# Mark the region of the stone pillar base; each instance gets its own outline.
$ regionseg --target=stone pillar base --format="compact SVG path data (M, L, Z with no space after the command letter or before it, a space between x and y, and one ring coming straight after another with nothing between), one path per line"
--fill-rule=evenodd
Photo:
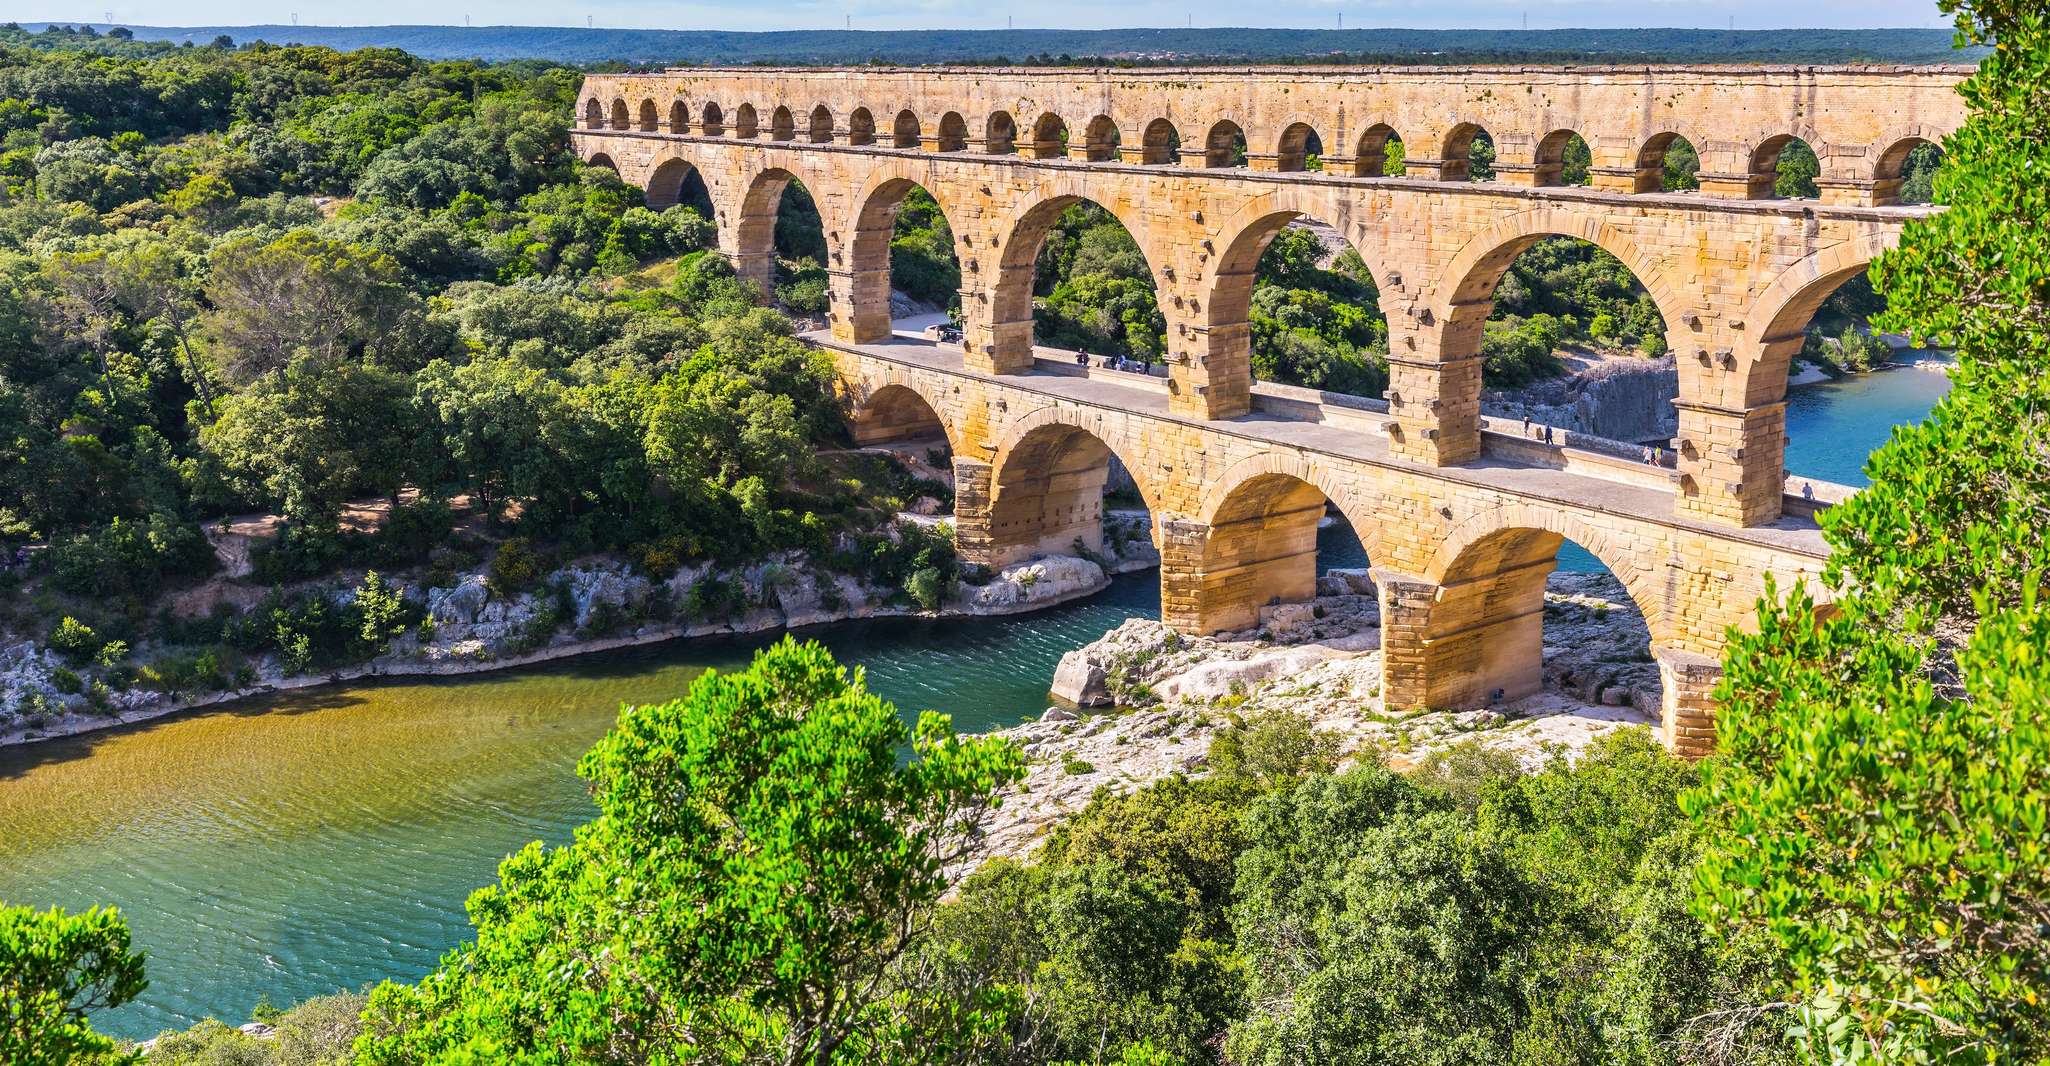
M992 566L994 547L991 527L993 470L991 464L957 456L953 460L955 483L955 529L957 554L963 564Z
M1447 467L1478 459L1481 451L1479 404L1481 360L1476 358L1441 363L1390 359L1389 405L1395 420L1390 430L1390 449L1393 454L1426 465Z
M1670 751L1682 757L1697 759L1713 753L1716 746L1716 706L1712 695L1723 674L1720 661L1698 653L1680 649L1655 647L1652 652L1658 663L1663 689L1659 738Z
M1742 411L1676 401L1679 419L1677 442L1681 492L1675 508L1683 514L1724 525L1753 526L1775 521L1782 514L1784 491L1784 403L1773 403Z

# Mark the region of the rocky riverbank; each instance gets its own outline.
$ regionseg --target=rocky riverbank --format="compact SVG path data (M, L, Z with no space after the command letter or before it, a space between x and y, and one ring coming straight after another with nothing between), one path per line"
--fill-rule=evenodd
M130 724L271 691L303 688L373 676L452 675L502 669L628 646L685 638L792 630L842 621L901 616L993 616L1044 609L1097 592L1116 574L1158 566L1141 512L1106 515L1105 551L1096 557L1045 556L1005 568L978 583L960 581L929 611L908 602L902 589L882 588L817 566L800 553L785 553L744 567L686 566L665 579L654 580L615 558L589 558L552 572L516 595L497 595L483 571L462 574L448 585L428 588L397 574L394 581L424 620L393 640L384 653L369 661L329 671L295 672L273 655L255 661L243 683L215 691L179 693L139 685L88 695L71 663L46 644L29 638L0 641L0 747ZM362 576L344 574L327 588L342 603Z
M1054 693L1068 705L1050 708L1040 720L998 733L1017 741L1031 758L1028 778L1005 796L990 833L990 855L1026 855L1056 821L1082 808L1101 787L1125 792L1174 773L1203 774L1211 740L1231 722L1270 713L1299 714L1315 729L1332 734L1348 759L1375 758L1402 767L1464 740L1509 751L1533 766L1557 750L1574 751L1615 728L1656 724L1661 690L1644 621L1617 580L1605 574L1554 574L1546 591L1544 689L1535 695L1478 710L1389 713L1381 702L1379 616L1371 582L1363 570L1326 573L1314 602L1266 608L1259 629L1207 638L1186 638L1155 621L1132 619L1063 659L1053 679Z

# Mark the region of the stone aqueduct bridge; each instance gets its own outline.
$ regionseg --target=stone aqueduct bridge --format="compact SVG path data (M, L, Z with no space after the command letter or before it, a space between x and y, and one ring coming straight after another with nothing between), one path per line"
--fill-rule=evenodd
M1961 122L1960 68L1396 68L1369 70L689 70L587 78L574 143L584 158L613 166L661 207L700 178L713 204L721 249L746 277L773 279L776 206L790 180L801 180L818 204L830 251L831 330L817 338L837 353L864 440L944 431L956 457L958 533L966 555L996 564L1095 540L1109 456L1130 470L1156 520L1166 620L1192 632L1242 627L1265 604L1311 594L1316 524L1327 499L1347 516L1373 557L1384 603L1385 695L1390 706L1454 706L1532 691L1539 682L1543 584L1563 536L1586 546L1621 578L1646 617L1665 684L1664 735L1680 751L1712 742L1711 689L1727 626L1745 624L1770 572L1786 583L1820 568L1824 549L1808 506L1786 495L1783 399L1789 361L1820 301L1897 239L1900 224L1930 209L1894 204L1907 152ZM1479 414L1481 334L1496 283L1521 251L1555 233L1589 240L1621 258L1658 302L1680 370L1678 469L1668 473L1581 449L1544 447L1488 431ZM1392 345L1387 409L1251 381L1248 312L1255 263L1276 232L1304 216L1335 226L1361 254L1378 285ZM1167 324L1167 379L1091 372L1034 353L1031 286L1039 247L1062 210L1085 199L1115 214L1146 254ZM913 187L926 188L949 220L962 270L963 345L942 347L892 336L888 245L898 206ZM1821 201L1769 199L1780 149L1800 136L1821 159ZM1684 136L1701 156L1700 191L1658 193L1666 147ZM1592 150L1592 187L1559 187L1562 148L1576 132ZM1467 182L1467 149L1481 129L1496 143L1498 181ZM1405 145L1403 177L1379 177L1393 136Z

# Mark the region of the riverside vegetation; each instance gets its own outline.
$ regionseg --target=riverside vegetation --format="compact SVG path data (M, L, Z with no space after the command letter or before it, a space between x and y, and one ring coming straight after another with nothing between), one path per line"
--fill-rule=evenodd
M740 673L706 675L675 702L631 708L581 764L599 812L568 846L525 848L469 904L477 935L419 983L380 985L366 999L304 1005L267 1040L213 1024L161 1044L166 1062L421 1062L1070 1063L2050 1063L2050 855L2050 606L2040 598L2049 523L2050 209L2037 178L2050 163L2050 15L2026 0L1954 3L1960 40L1994 48L1964 90L1972 110L1935 182L1950 211L1914 223L1873 272L1890 305L1880 325L1959 350L1956 385L1925 424L1900 432L1871 459L1872 488L1826 514L1837 613L1816 624L1809 589L1770 599L1726 660L1720 750L1695 769L1630 730L1531 772L1475 748L1455 748L1401 774L1372 761L1340 766L1328 739L1285 710L1245 718L1212 742L1208 772L1094 800L1029 860L988 863L948 897L944 868L973 849L993 795L1022 774L1022 754L1001 740L956 737L941 716L909 722L816 648L785 641ZM90 1031L86 1013L136 994L144 969L118 916L0 909L0 1060L103 1061L123 1053Z

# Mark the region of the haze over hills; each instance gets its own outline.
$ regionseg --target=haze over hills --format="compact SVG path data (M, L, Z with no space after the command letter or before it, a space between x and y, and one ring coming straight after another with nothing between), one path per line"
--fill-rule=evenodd
M353 27L260 25L177 27L127 26L138 38L207 44L223 34L238 42L300 43L338 48L397 47L427 58L541 58L573 63L686 64L796 63L800 64L985 62L1068 56L1143 62L1253 61L1446 63L1453 62L1634 63L1638 62L1909 63L1971 62L1983 50L1954 50L1948 29L1819 29L1728 31L1692 29L1610 29L1502 30L1185 28L852 31L848 30L748 32L508 26L377 26ZM27 23L25 29L40 30L46 23Z

